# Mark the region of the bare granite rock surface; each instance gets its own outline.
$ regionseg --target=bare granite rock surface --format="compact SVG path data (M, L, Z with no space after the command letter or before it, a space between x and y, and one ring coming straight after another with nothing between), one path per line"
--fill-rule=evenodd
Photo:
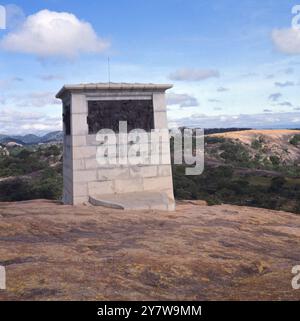
M0 290L0 300L284 300L300 300L300 290L293 290L291 286L292 266L300 264L300 216L293 214L253 208L224 205L208 207L201 201L179 203L175 212L143 211L124 211L92 206L65 206L52 201L40 200L14 203L0 203L0 265L6 266L7 282L7 290Z

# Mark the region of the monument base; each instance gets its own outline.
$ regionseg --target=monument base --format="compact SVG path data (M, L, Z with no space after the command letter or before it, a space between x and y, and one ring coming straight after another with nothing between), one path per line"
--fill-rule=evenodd
M89 197L89 201L92 205L125 210L152 210L175 211L175 204L174 200L168 197L167 193L161 192L150 192L148 191L146 192L125 193L119 194L95 195Z

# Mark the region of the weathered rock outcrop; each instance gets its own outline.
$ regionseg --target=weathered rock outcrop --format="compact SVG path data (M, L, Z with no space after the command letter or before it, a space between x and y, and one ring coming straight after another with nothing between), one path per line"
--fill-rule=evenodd
M292 275L291 270L294 265L300 264L300 217L294 214L251 208L225 205L209 207L197 202L185 202L178 205L175 213L146 211L123 211L85 206L77 207L59 205L58 203L46 201L31 201L16 203L0 203L0 265L6 266L7 278L7 291L0 290L0 300L120 300L255 300L300 300L300 290L293 290L291 286Z

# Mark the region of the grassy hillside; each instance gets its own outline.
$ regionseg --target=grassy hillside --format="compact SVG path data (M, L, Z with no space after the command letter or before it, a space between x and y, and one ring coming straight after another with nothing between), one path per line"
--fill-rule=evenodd
M207 135L205 139L205 172L200 176L184 176L184 166L173 166L173 170L176 199L204 199L210 204L218 204L225 203L261 207L273 209L290 211L300 213L300 131L284 130L248 130L250 131L235 132Z

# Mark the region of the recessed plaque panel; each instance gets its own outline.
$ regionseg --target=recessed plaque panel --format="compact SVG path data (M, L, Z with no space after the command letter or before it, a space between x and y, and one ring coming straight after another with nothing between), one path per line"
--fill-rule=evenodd
M135 129L142 129L149 132L154 129L154 125L153 104L152 100L106 100L100 101L88 101L88 120L89 134L95 134L102 129L112 129L115 133L119 133L119 121L127 121L128 131Z
M64 105L63 108L63 120L65 133L66 135L70 135L71 133L71 122L70 105Z

